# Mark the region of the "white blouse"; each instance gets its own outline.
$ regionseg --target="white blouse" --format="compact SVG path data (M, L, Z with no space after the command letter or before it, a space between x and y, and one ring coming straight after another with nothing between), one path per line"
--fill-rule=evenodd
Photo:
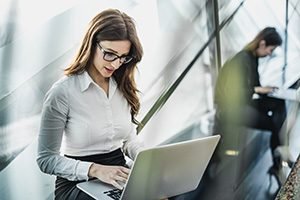
M42 171L49 174L60 176L69 180L88 180L88 172L91 162L86 162L64 157L62 154L73 156L83 156L106 153L122 148L127 155L133 160L143 145L137 138L135 127L131 120L130 107L123 95L118 89L116 83L113 78L110 78L109 85L109 92L108 97L102 88L97 85L85 71L83 74L64 77L55 83L45 96L42 112L41 122L38 141L38 153L37 162Z

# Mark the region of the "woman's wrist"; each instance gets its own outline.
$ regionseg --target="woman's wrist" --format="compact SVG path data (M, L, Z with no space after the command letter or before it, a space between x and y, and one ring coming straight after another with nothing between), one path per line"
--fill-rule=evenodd
M95 165L97 164L93 163L92 163L90 167L88 172L88 176L92 178L93 177L95 177L96 171L96 166Z

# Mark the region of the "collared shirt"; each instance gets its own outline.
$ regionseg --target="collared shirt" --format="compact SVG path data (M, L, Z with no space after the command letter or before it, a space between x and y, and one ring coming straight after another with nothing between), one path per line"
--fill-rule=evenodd
M114 79L110 77L109 84L109 94L107 95L102 88L97 85L91 78L86 71L83 74L64 77L55 83L45 96L42 113L39 137L38 156L37 161L42 171L72 180L88 180L88 172L91 162L85 162L64 157L62 154L73 156L83 156L106 153L122 148L129 157L134 159L136 155L142 146L136 135L134 125L131 121L130 106L118 88Z

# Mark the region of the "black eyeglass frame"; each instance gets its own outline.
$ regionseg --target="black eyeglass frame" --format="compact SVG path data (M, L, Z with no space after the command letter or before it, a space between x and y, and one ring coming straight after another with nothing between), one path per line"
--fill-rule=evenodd
M116 55L115 53L106 51L100 44L101 43L97 42L97 45L100 50L103 54L103 58L105 61L112 62L116 60L117 59L119 59L122 64L126 64L132 61L134 57L128 55L124 55L120 56ZM111 57L107 57L108 54Z

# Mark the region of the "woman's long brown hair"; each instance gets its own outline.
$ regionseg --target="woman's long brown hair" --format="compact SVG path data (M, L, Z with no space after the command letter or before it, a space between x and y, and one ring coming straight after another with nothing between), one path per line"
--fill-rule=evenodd
M134 20L126 14L116 9L107 9L95 16L90 23L79 49L79 50L73 62L65 70L65 74L69 76L83 73L91 65L93 56L98 42L106 40L110 41L125 40L129 40L131 43L131 48L129 54L134 58L131 62L124 64L114 72L113 76L117 83L119 89L123 94L131 108L131 112L132 122L136 124L140 124L135 118L140 108L140 102L137 94L138 90L134 78L135 71L137 67L136 65L142 58L143 54L143 50L136 31Z

